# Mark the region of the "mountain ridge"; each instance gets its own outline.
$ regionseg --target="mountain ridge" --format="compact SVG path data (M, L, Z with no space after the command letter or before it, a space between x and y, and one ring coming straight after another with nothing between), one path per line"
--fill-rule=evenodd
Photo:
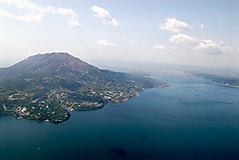
M17 74L27 72L37 72L37 71L40 67L41 69L45 67L45 69L54 69L59 71L65 67L69 70L81 72L86 72L87 70L87 66L89 69L97 71L99 69L91 65L90 65L83 61L78 58L74 57L67 53L61 52L54 52L52 53L40 54L34 55L17 63L16 64L6 68L1 68L2 72L2 76L5 76Z

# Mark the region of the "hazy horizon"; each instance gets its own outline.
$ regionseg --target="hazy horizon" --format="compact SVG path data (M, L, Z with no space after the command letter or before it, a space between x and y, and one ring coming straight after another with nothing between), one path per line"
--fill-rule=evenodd
M127 61L121 60L112 60L92 59L88 59L86 60L79 57L73 56L80 59L84 61L89 64L99 68L100 69L110 70L118 72L128 72L139 73L137 72L146 73L154 72L163 73L161 72L169 73L178 74L184 73L188 71L198 71L209 72L218 74L219 73L224 75L225 76L228 74L232 73L238 76L239 76L239 66L237 67L228 67L202 66L198 65L182 64L174 64L158 62L149 62L137 61L133 61L125 60ZM48 54L46 53L38 53L25 58L11 64L6 65L2 64L0 65L0 69L2 69L10 67L22 61L23 61L32 56L35 56L39 54ZM63 52L69 54L71 54L67 52Z
M50 1L30 0L0 0L0 22L1 26L0 35L0 45L1 52L0 59L0 67L6 67L14 64L32 55L59 51L69 53L88 62L95 60L120 61L143 62L178 65L191 65L208 67L231 68L238 68L239 50L239 22L238 18L239 12L239 0L225 0L217 1L213 0L191 1L186 0L172 1L155 0L149 1L144 0L136 1L109 1L105 0L101 1L58 1L54 0Z

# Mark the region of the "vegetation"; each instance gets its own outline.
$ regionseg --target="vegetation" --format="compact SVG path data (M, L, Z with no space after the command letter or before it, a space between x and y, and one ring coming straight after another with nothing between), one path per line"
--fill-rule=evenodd
M220 76L215 74L205 73L192 73L195 75L206 79L217 84L225 86L234 87L239 87L239 78L233 77Z
M49 54L39 55L33 56L11 67L5 69L1 69L0 76L0 114L12 115L18 118L22 118L41 121L49 121L55 123L59 123L65 121L70 118L70 110L92 110L102 108L105 104L122 102L130 98L137 96L137 92L150 88L167 86L167 84L139 75L135 75L124 73L114 72L106 70L101 70L82 61L66 53L51 53Z

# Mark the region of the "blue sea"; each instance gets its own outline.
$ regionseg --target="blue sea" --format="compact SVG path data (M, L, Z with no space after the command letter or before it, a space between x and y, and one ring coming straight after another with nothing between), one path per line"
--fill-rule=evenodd
M39 122L21 119L19 120L10 116L0 116L0 160L64 160L93 159L118 160L123 159L152 160L156 159L169 160L228 160L239 159L239 88L226 87L214 84L200 78L181 75L165 74L159 73L152 76L169 83L170 87L152 89L141 92L139 96L122 103L107 105L103 108L99 110L89 111L73 111L71 118L67 121L58 125L47 122Z

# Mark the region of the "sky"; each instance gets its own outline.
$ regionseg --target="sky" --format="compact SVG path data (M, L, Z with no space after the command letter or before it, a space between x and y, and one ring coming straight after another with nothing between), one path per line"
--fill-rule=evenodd
M165 64L196 65L210 67L220 67L239 68L239 0L97 0L0 0L0 67L6 67L14 64L28 57L39 53L60 52L67 52L79 58L88 62L95 60L139 62L151 62Z

